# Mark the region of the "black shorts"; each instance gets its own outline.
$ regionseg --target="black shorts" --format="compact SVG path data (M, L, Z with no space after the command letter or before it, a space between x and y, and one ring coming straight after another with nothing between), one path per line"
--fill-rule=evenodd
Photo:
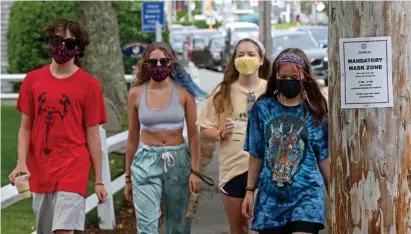
M243 198L245 197L248 177L248 171L244 173L239 175L235 177L225 184L220 190L222 193L228 196L238 198Z
M324 227L322 224L310 222L298 221L294 221L296 222L291 222L284 226L278 227L277 228L267 229L259 231L259 234L291 234L294 232L304 232L309 233L318 234L320 230L324 229Z

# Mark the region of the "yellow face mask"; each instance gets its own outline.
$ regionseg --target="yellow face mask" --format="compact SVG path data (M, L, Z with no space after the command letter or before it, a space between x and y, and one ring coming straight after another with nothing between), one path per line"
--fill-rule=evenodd
M239 72L240 74L249 75L253 74L260 66L260 62L259 58L246 56L241 57L237 58L236 58L234 62L235 67Z

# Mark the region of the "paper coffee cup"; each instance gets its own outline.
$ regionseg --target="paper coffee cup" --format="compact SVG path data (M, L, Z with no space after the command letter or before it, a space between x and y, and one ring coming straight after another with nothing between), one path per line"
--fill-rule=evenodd
M235 141L240 141L244 140L246 127L247 127L247 122L239 120L237 120L235 126L234 130L233 128L231 139Z
M19 193L20 199L25 199L31 197L30 186L29 187L28 177L27 175L24 175L16 177L15 181L15 185Z

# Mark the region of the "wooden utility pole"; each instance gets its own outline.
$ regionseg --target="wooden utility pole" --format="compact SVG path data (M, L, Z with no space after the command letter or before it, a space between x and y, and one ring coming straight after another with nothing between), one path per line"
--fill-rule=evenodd
M329 57L330 61L329 104L329 149L331 160L330 202L328 208L328 227L332 234L348 233L363 234L384 234L411 234L411 73L411 3L406 1L329 1ZM340 76L344 69L340 67L340 59L339 55L343 50L339 45L339 38L373 37L378 36L391 36L392 44L392 72L393 96L393 108L341 109L341 93Z
M268 58L271 58L272 44L272 34L271 36L272 30L271 18L272 6L271 1L259 1L258 4L260 17L259 15L259 24L260 40L263 44L266 50L266 54Z

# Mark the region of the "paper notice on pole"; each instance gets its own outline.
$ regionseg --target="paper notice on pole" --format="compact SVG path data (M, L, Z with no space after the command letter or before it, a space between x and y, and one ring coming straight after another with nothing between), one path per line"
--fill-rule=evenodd
M392 50L391 37L370 37L368 38L343 38L339 39L340 57L341 83L341 108L370 108L393 107L392 70Z

